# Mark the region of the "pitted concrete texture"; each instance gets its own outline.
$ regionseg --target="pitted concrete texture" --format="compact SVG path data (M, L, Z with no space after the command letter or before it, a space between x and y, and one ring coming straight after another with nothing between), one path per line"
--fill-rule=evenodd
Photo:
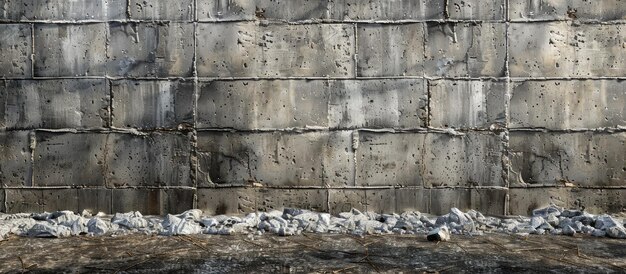
M137 210L155 215L193 208L216 213L244 213L292 207L337 213L355 208L383 213L415 210L440 214L453 207L478 210L493 215L529 214L528 209L549 203L613 213L626 210L622 197L626 186L626 91L626 0L316 0L0 0L0 211L11 213L69 209L78 212L87 209L108 213Z

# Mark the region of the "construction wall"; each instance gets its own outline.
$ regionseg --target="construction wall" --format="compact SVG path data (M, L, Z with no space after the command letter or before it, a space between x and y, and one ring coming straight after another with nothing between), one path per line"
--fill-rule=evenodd
M622 211L626 203L626 0L369 0L175 0L0 0L0 186L0 212L31 212L60 210L118 212L138 210L146 214L177 212L196 207L212 213L232 213L298 207L335 213L353 208L382 212L413 210L440 214L452 207L476 209L489 214L527 214L531 209L553 202L562 206L583 207L590 211Z

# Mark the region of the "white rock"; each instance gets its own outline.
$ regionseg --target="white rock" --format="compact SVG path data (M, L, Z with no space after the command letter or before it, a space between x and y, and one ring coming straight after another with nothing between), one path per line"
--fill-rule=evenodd
M430 241L446 241L450 240L450 234L447 226L441 226L430 231L427 236L427 240Z
M147 227L148 223L143 217L141 213L137 211L133 212L123 213L116 213L112 219L111 223L120 225L129 229L139 228L143 228Z
M88 221L87 226L87 230L89 233L93 233L95 235L101 235L105 234L109 231L110 227L109 224L98 217L93 217Z
M28 235L32 237L67 237L71 235L71 231L68 227L59 225L52 223L38 223L28 230Z

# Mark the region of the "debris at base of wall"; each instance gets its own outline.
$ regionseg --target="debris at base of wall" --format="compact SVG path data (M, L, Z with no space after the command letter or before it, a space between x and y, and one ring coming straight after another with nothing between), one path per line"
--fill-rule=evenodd
M333 216L329 214L300 209L287 208L282 211L258 212L240 216L229 216L225 215L207 216L199 209L190 210L177 215L155 216L144 216L139 212L118 213L112 216L99 213L94 216L88 212L84 212L80 215L70 211L30 214L0 214L0 240L5 239L10 234L35 237L66 237L76 235L98 236L103 235L117 236L135 233L166 235L212 234L219 235L241 234L258 235L269 233L285 236L298 235L302 233L343 233L359 235L370 234L405 234L426 235L428 240L439 241L449 240L452 235L482 235L486 233L505 233L523 235L535 234L558 235L585 235L626 239L626 231L623 218L607 215L594 215L580 210L568 210L553 205L534 211L531 217L513 216L500 218L484 215L474 209L465 212L453 207L448 214L438 216L412 211L399 214L380 214L372 212L362 212L356 209Z

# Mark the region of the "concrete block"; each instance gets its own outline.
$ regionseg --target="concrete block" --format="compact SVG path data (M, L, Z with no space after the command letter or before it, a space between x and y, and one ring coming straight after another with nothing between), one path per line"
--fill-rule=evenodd
M610 186L626 186L626 132L614 133L586 132L571 133L543 132L523 132L515 131L510 133L510 156L511 162L509 182L513 186L522 186L538 184L545 185L561 185L568 183L579 186L591 186L595 187Z
M2 24L0 27L0 77L32 77L32 64L31 60L32 50L32 39L31 26L27 24Z
M423 164L424 163L423 179L425 187L442 186L462 186L466 187L477 186L506 186L503 178L502 155L504 148L504 136L488 133L474 133L466 134L461 136L448 134L428 134L423 142L423 154L417 154Z
M200 188L197 190L198 200L197 208L203 210L205 214L215 215L226 214L237 214L255 212L258 210L256 205L258 196L258 192L256 188L230 188Z
M620 213L626 211L626 189L589 189L571 188L571 197L569 200L570 207L579 208L594 214L615 213Z
M38 186L105 186L105 166L106 144L107 134L89 133L66 133L44 132L36 132L35 138L33 177L33 185Z
M78 212L85 210L91 211L93 214L97 214L99 212L103 212L108 214L112 214L117 212L112 212L112 189L78 189Z
M560 130L571 129L585 129L626 126L626 112L623 107L626 103L626 92L623 88L623 82L616 80L570 80L566 81L556 80L549 81L534 81L514 82L511 89L510 122L510 127L527 127L544 128Z
M126 0L111 0L99 1L81 0L77 1L57 0L4 0L2 6L0 6L0 21L40 20L51 20L58 21L63 20L70 21L93 20L118 20L125 19L126 13Z
M527 215L531 214L533 209L541 208L549 205L551 202L563 207L568 208L582 209L593 214L616 213L623 212L626 208L626 189L595 189L573 188L558 188L550 187L548 188L511 188L510 213L514 215Z
M168 214L179 214L187 210L195 208L194 203L194 198L196 194L196 189L162 189L161 192L162 201L161 204L161 215Z
M240 23L204 24L198 24L197 31L197 68L199 76L210 77L291 77L304 76L313 77L317 76L354 77L354 30L351 25L333 24L301 25L282 25L272 24L263 26L250 22Z
M48 212L67 210L80 213L78 210L79 206L78 207L79 202L78 189L43 189L43 211Z
M2 213L6 213L5 200L5 190L0 188L0 212Z
M509 13L512 21L535 20L596 20L601 21L622 20L626 19L626 6L622 0L610 0L596 1L576 0L560 1L556 0L540 1L514 0L509 0Z
M505 75L505 60L506 56L505 35L506 27L504 23L434 23L427 23L427 30L425 34L425 58L424 67L426 76L467 77L476 77L487 76L500 77Z
M109 187L132 186L192 186L190 171L191 161L191 142L188 136L182 134L153 132L146 135L118 134L110 134L107 143L106 161L107 165L107 183Z
M329 199L328 197L329 205L329 212L334 215L336 215L342 212L349 212L353 208L357 209L363 212L367 210L367 203L365 189L329 189Z
M147 81L121 80L111 82L111 91L113 96L112 121L113 126L120 128L159 129L175 129L180 125L185 127L193 125L194 121L194 108L195 102L194 83L191 81Z
M626 29L623 25L589 24L576 25L565 22L552 22L550 23L519 23L511 24L509 31L509 65L511 76L518 77L534 76L541 77L605 77L626 75L626 56L624 52L624 41L615 37L626 37Z
M505 7L505 0L479 1L450 0L445 2L447 5L447 11L450 19L465 20L504 20L506 12Z
M193 75L194 39L190 38L194 35L194 27L192 23L120 23L114 22L109 24L109 40L107 54L108 74L118 76L145 77L188 77Z
M474 209L484 214L489 215L506 215L505 208L508 191L507 189L471 189L470 194L470 201L471 209Z
M396 205L396 190L393 188L389 188L385 189L365 189L366 197L366 207L367 211L372 212L380 213L381 214L386 213L388 214L397 212Z
M273 186L337 186L352 185L354 170L351 131L335 131L331 132L311 132L299 133L277 132L244 133L230 132L198 132L198 186L208 186L216 184L228 184L247 185L253 183L258 183Z
M431 189L430 193L431 191L430 214L441 215L449 213L451 208L455 207L465 212L466 211L472 208L471 189L459 188L442 188L438 189Z
M197 2L197 18L199 22L227 21L254 20L257 18L255 13L257 9L256 8L260 1L238 0L230 0L226 1L222 0L208 0ZM289 5L293 1L289 1L284 3Z
M258 197L257 200L257 210L267 212L273 210L281 210L285 208L298 208L307 209L320 212L328 212L328 189L278 189L260 188L257 192Z
M195 0L179 0L175 1L161 0L128 0L130 9L128 11L130 19L141 20L162 20L185 21L190 21L194 20L194 15L195 11L194 4Z
M106 70L105 65L106 58L105 54L106 36L106 29L105 24L99 23L91 23L89 24L35 24L34 29L34 70L35 76L49 77L60 76L92 76L105 75Z
M511 188L509 191L510 194L509 215L514 215L531 216L533 209L543 208L553 204L562 207L570 208L571 189L567 188L555 188L551 187L547 188L541 187L536 188Z
M162 214L161 210L163 201L162 190L158 189L112 189L112 211L117 213L135 211L139 211L144 215L160 215Z
M356 0L344 0L340 1L329 1L332 9L334 19L339 19L361 21L377 20L384 21L390 20L394 21L401 20L421 20L444 19L444 1L416 0L401 0L397 1L379 0L368 1ZM333 2L340 2L336 4Z
M478 128L487 129L494 125L501 127L505 127L506 123L506 107L508 99L506 86L506 82L502 81L454 80L435 80L429 81L430 103L430 126L438 128Z
M430 205L430 189L412 188L395 188L396 209L397 213L400 213L408 211L417 211L426 213L430 211L429 207Z
M31 129L38 128L54 129L63 128L83 128L106 127L109 119L108 108L110 98L103 79L65 79L63 80L7 80L0 88L0 125L9 128Z
M424 73L424 53L423 49L424 39L424 29L423 24L417 23L413 24L389 25L368 24L357 27L358 47L358 56L357 70L358 76L422 76Z
M43 198L43 191L40 189L5 189L6 201L5 200L6 209L6 213L10 214L15 213L39 213L43 212L43 207L44 203Z
M425 134L415 133L390 133L358 132L358 140L358 147L356 150L356 181L358 186L379 186L388 185L411 186L421 186L423 181L423 168L424 164L422 160L425 152L424 144Z
M31 133L27 131L0 131L0 187L5 186L32 186L32 170L31 146Z

